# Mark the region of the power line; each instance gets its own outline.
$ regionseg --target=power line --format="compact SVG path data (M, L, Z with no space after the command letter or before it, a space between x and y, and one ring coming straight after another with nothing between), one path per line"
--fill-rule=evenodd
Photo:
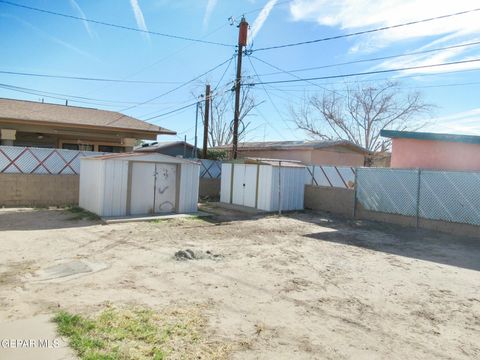
M234 57L232 56L227 66L220 79L217 83L217 84L213 90L214 91L216 91L228 71L230 67Z
M35 89L23 87L2 83L0 83L0 87L8 90L27 93L29 94L42 96L47 98L51 98L61 100L68 100L73 102L89 104L111 106L119 107L123 106L127 104L139 104L139 102L129 101L112 100L93 98L61 93ZM155 105L169 105L166 103L160 104L156 103ZM75 99L86 100L91 100L89 101L80 101Z
M275 72L263 74L260 76L267 76L276 75L285 72L289 73L302 72L314 70L334 67L353 64L391 59L401 57L406 57L416 55L446 50L477 45L479 45L480 41L476 41L478 42L474 42L463 44L454 45L445 47L432 49L400 54L386 56L373 58L350 61L346 62L331 64L320 66L305 68L290 70L291 71L280 70L279 72ZM258 60L263 61L257 58L255 58Z
M269 98L270 102L280 118L285 124L290 131L293 131L290 127L286 120L284 119L282 114L281 113L264 85L262 85L262 87L268 98ZM258 74L250 57L248 57L249 61L254 72L259 81L261 81L261 79ZM271 127L281 136L282 136L280 132L276 129L268 122Z
M448 71L444 71L440 73L424 73L409 75L402 75L402 79L405 78L430 77L428 76L439 76L460 73L469 72L480 71L480 67L479 69L468 69ZM383 81L392 79L388 77L381 77L383 78L365 79L352 81L336 82L330 82L322 83L323 86L330 85L342 85L362 82ZM303 89L310 86L309 85L303 84L293 84L291 85L278 86L275 88L279 89L282 88L282 89L301 88Z
M37 73L17 72L0 70L0 74L12 75L25 76L37 77L50 78L67 79L74 80L91 81L106 82L134 83L145 84L177 84L180 82L166 81L156 81L134 80L125 80L119 79L99 78L90 77L72 76L67 76L47 74Z
M70 96L66 96L62 94L58 94L52 93L42 92L37 90L19 87L6 84L0 84L0 88L12 91L33 95L40 96L53 99L62 100L64 101L67 100L78 103L85 104L93 105L100 106L98 105L113 107L120 107L124 105L101 104L87 101L77 100L74 99ZM51 96L50 94L55 94Z
M279 72L284 73L293 77L300 80L304 80L302 78L295 74L289 71L282 69L259 58L252 55L250 55L250 56L259 61L275 69L281 71ZM338 93L334 90L328 89L320 85L313 82L307 80L306 82L312 85L320 88L325 91L328 91L334 93ZM257 73L257 77L260 79L259 75Z
M323 38L306 41L285 44L267 47L260 48L251 50L253 52L257 51L261 51L291 47L322 42L344 38L362 35L392 29L413 25L443 19L466 14L475 12L480 11L480 7L475 9L473 9L450 14L428 18L420 20L399 24L361 31L346 34Z
M246 84L251 86L258 85L277 84L284 83L288 83L304 81L304 82L309 81L330 79L350 77L357 76L378 74L385 73L403 71L420 69L440 67L441 66L455 65L468 63L479 62L480 59L476 59L459 61L427 65L416 66L391 69L372 71L355 73L351 73L318 77L304 78L299 79L283 80L271 81Z
M409 86L400 86L397 88L406 89L410 89L431 88L454 87L462 86L466 86L479 85L480 83L480 82L465 82L461 83L453 83L441 84L431 85ZM283 89L276 87L271 87L272 92L273 91L278 91L286 93L288 95L292 95L287 93L292 92L311 92L315 91L313 89L309 90L301 89L296 90L294 89ZM340 89L342 90L337 90L335 91L344 92L348 92L348 90L346 89ZM286 100L288 99L283 99Z
M58 75L39 73L17 72L0 70L0 74L36 77L48 78L67 79L71 80L92 81L104 82L127 83L152 84L177 84L180 82L166 81L156 81L134 80L113 79L107 78L84 77L82 76L68 76Z
M175 113L193 106L197 104L199 102L198 100L193 103L183 106L167 112L163 113L159 115L153 116L143 121L149 121L153 119L169 115ZM220 93L216 92L218 93L213 93L213 91L208 98L211 99L212 99ZM226 90L228 91L223 91L222 95L223 94L230 92L232 91L230 90ZM205 99L201 100L204 101Z
M196 77L168 91L161 94L150 99L133 106L123 109L120 111L125 111L130 110L139 106L141 106L158 99L167 95L175 91L180 89L193 82L214 71L222 66L228 62L233 58L231 57L225 61Z
M198 103L196 102L189 104L165 113L148 118L142 121L150 121L156 118L157 118L169 115L180 111L194 106Z
M167 60L192 46L198 45L198 43L188 43L188 44L180 48L148 65L144 66L132 73L121 78L121 80L125 80L134 76ZM226 23L205 35L202 39L205 39L221 30L229 25ZM109 85L106 85L93 90L93 92L98 92L98 91L106 89Z
M96 24L120 29L133 31L141 33L147 33L151 35L161 36L163 37L187 41L227 47L235 47L232 45L223 43L204 40L183 36L164 33L153 31L145 30L117 24L109 23L102 21L79 17L77 16L51 11L30 6L20 4L9 1L4 0L0 0L0 4L1 3L20 8L22 8L47 14L58 16L70 19L78 20Z

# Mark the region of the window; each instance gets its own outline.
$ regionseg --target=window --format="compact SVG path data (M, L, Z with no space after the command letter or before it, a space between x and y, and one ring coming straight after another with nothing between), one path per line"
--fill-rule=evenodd
M120 153L125 152L125 148L121 146L115 146L103 145L99 145L98 147L98 151L101 152Z
M93 145L83 144L64 143L63 143L62 145L62 149L74 150L87 151L94 151L94 147Z

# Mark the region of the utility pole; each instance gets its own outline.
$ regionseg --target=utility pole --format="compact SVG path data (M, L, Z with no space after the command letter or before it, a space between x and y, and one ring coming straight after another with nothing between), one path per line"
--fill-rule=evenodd
M205 98L205 102L204 123L204 128L203 149L203 154L202 158L205 159L207 158L208 136L209 121L210 103L210 86L208 83L206 86Z
M238 51L237 56L237 71L235 83L235 107L234 112L233 135L233 143L232 145L233 159L237 159L238 139L238 133L240 113L241 82L242 64L243 49L247 44L248 27L248 23L245 19L245 17L242 17L239 27Z
M194 147L192 156L196 159L197 157L197 135L198 121L199 105L199 101L197 100L196 106L196 110L195 127L195 132L194 143Z

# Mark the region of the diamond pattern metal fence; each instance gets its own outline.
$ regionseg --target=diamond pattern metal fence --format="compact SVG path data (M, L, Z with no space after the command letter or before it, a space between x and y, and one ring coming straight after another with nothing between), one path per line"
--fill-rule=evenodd
M415 217L476 225L480 225L480 172L472 172L419 170L374 168L358 168L356 178L356 201L367 210Z
M11 146L0 146L0 173L27 174L40 174L63 175L78 175L80 172L80 158L84 157L100 155L105 153L94 152L44 148L19 147Z
M220 179L221 177L221 167L222 163L223 162L219 161L204 159L200 159L201 166L200 171L200 178L211 179Z
M351 167L322 166L317 165L307 166L305 185L323 186L332 187L348 188L352 188L354 184L355 178L355 169Z

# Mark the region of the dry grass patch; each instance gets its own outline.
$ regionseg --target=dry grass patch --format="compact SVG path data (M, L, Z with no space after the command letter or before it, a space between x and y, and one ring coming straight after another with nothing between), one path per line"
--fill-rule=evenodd
M208 341L205 330L206 320L198 307L172 309L161 312L156 312L152 309L140 307L130 308L119 308L112 306L108 307L93 317L86 317L61 311L54 319L58 326L59 334L68 338L71 346L82 360L137 359L226 359L231 351L231 345Z

